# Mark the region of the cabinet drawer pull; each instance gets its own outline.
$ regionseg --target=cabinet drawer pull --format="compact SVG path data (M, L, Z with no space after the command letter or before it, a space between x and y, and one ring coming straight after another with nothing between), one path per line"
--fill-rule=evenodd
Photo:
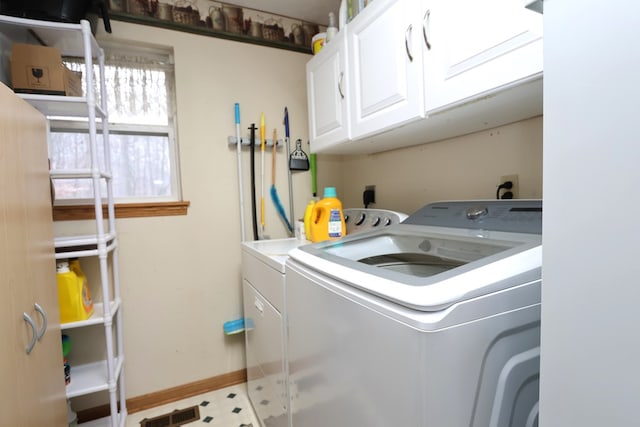
M44 335L47 329L48 325L48 320L46 312L38 303L35 303L34 306L36 311L41 315L43 320L43 324L42 328L37 334L37 340L40 341Z
M425 43L426 46L428 50L431 50L431 45L429 41L428 32L428 31L430 24L430 10L428 9L425 14L423 20L423 35Z
M30 342L25 349L26 354L29 355L33 349L36 343L37 335L37 328L34 321L31 318L27 313L23 313L23 319L31 326L33 333L32 332L32 337Z
M342 88L343 80L344 76L344 72L340 72L340 75L338 83L338 88L341 99L344 99L345 97Z
M413 63L413 56L410 49L409 44L409 39L411 38L412 28L412 24L410 24L407 29L405 33L405 46L407 55L411 63L412 61Z

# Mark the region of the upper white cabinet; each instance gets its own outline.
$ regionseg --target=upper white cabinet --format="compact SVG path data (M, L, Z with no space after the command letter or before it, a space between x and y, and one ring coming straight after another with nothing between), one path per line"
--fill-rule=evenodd
M349 24L347 29L351 106L351 130L353 139L367 136L423 117L423 94L422 59L417 16L420 4L414 0L374 1Z
M347 59L346 31L340 31L332 41L323 47L322 54L315 56L306 64L307 74L309 125L311 138L318 147L327 146L336 141L347 140L351 138L349 120L350 104L348 94L349 87Z
M539 77L542 73L542 15L525 8L521 0L424 0L422 31L424 55L425 105L427 113L432 113L473 98L525 80Z
M312 152L344 154L355 153L370 153L445 139L522 120L542 114L542 15L525 8L521 0L378 0L371 3L338 33L342 37L346 37L347 43L330 43L311 60L307 69ZM344 107L348 112L349 120L344 119ZM337 94L336 87L343 91Z

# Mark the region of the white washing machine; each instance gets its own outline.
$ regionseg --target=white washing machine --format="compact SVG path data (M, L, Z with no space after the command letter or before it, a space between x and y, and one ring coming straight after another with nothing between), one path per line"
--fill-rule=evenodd
M257 416L264 427L285 427L289 425L289 402L286 355L287 349L285 300L286 296L285 275L285 262L290 250L311 242L295 239L266 240L242 242L243 294L248 393ZM397 224L407 216L398 212L378 209L344 209L350 218L347 222L347 232L353 234Z
M537 427L539 371L542 201L503 200L498 201L444 202L427 205L399 224L346 237L337 241L317 243L292 250L286 263L287 290L286 307L289 328L288 345L288 367L292 427L408 426L420 427Z

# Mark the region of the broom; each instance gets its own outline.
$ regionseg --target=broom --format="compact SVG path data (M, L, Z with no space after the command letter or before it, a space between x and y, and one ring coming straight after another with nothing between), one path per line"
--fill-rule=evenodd
M274 128L273 135L272 158L272 184L270 190L271 198L274 204L279 215L285 223L289 232L290 237L293 233L293 228L287 217L279 198L275 184L276 180L275 176L276 170L276 157L277 135L277 130Z

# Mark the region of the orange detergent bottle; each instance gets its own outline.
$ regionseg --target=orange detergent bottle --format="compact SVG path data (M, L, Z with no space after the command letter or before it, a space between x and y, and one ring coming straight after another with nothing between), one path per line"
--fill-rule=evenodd
M306 237L313 242L318 242L328 240L333 240L338 239L346 235L346 228L341 201L335 196L337 195L335 187L326 187L324 190L324 198L315 203L312 210L310 224L311 236Z

